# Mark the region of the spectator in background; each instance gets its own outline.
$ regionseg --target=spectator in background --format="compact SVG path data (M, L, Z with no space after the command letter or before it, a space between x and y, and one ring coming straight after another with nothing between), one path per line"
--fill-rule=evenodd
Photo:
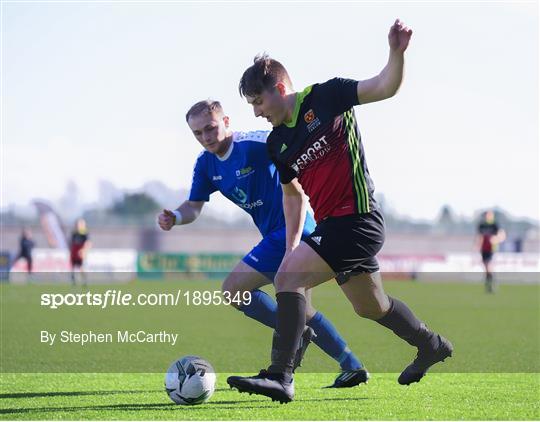
M76 221L74 230L71 235L70 248L71 277L72 285L76 285L75 271L77 268L80 273L83 285L86 286L87 283L86 276L83 265L86 254L91 246L88 233L86 221L81 218Z
M32 239L32 234L29 228L23 228L20 240L19 247L19 252L13 262L12 266L14 266L17 261L22 258L27 261L27 272L31 275L33 267L32 254L33 248L35 247L35 243Z
M485 288L487 293L495 293L495 288L492 267L492 261L494 253L497 251L499 244L505 240L506 235L504 230L500 229L496 221L494 212L490 210L485 212L478 226L477 244L480 251L485 272Z

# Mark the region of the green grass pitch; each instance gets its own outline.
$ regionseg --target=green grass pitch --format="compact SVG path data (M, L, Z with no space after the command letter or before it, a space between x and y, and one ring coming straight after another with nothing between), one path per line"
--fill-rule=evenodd
M398 281L385 283L387 292L407 302L421 318L450 338L456 347L454 357L437 366L418 384L406 387L397 384L398 373L414 356L413 349L373 322L357 318L335 284L316 287L313 297L314 306L329 317L372 373L370 383L351 389L321 389L333 381L337 366L313 344L308 350L305 363L296 376L296 400L283 406L263 397L239 393L227 387L226 378L231 373L253 373L268 363L270 331L227 307L178 309L111 309L99 312L85 308L52 311L35 308L35 299L40 292L51 291L50 287L38 285L22 286L2 285L2 366L0 400L0 419L8 420L303 420L540 420L540 301L538 285L502 285L496 295L485 295L480 284L443 283L427 284ZM133 327L140 327L144 321L152 320L147 327L179 328L183 341L175 347L156 346L133 349L128 356L135 362L151 362L140 367L140 374L130 370L114 371L128 355L121 347L115 347L109 355L100 355L100 348L67 347L54 349L39 345L29 347L33 331L39 328L63 327L64 321L88 328L105 327L114 320L133 320ZM214 364L218 373L217 391L207 404L190 407L173 405L163 390L163 373L174 358L190 353L200 354ZM220 282L141 282L121 288L150 292L156 289L216 289ZM106 373L90 373L84 365L79 368L86 373L56 373L59 367L76 368L77 361L102 360L106 357L112 362ZM36 363L43 371L15 373ZM53 291L70 292L70 286L60 286ZM120 286L91 287L97 291ZM242 355L242 365L230 363ZM206 335L194 336L202 330Z

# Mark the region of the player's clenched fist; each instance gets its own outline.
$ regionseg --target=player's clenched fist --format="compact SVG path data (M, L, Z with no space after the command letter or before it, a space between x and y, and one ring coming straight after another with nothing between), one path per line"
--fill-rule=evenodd
M158 219L158 223L159 227L163 230L168 231L175 225L175 221L176 219L175 214L171 211L167 209L165 209L159 214Z
M412 30L408 27L402 22L397 18L390 30L388 37L391 50L399 52L403 52L407 49L410 39L412 35Z

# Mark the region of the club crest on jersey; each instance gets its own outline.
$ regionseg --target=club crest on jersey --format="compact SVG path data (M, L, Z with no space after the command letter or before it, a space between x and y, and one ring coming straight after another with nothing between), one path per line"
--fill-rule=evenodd
M314 112L311 108L309 111L305 113L304 118L304 119L307 124L307 128L310 133L314 130L319 126L320 126L320 122L319 118L316 117Z
M309 124L310 123L315 119L315 115L312 109L309 110L309 111L305 113L304 118L305 122Z

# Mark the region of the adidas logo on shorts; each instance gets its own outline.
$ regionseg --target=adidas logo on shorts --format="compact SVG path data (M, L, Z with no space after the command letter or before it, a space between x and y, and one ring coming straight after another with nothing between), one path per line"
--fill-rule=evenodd
M320 245L320 244L322 237L320 236L315 236L310 238L312 239L312 240L319 245Z

